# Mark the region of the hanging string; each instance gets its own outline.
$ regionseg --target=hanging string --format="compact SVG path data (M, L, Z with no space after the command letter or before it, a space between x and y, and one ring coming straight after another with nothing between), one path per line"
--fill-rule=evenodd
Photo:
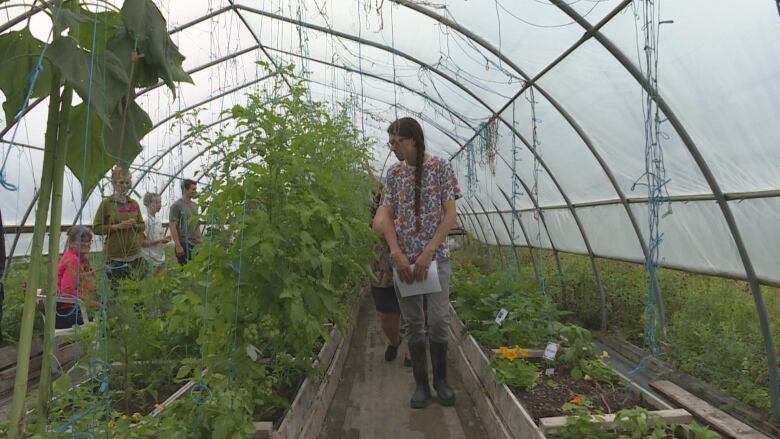
M667 186L670 180L666 175L662 143L665 134L661 130L661 125L664 121L657 103L658 93L658 49L660 24L669 23L660 21L660 0L646 0L637 18L643 21L645 79L650 88L648 92L642 91L645 140L645 172L632 186L632 191L637 186L645 186L647 190L648 228L648 251L645 261L645 269L648 274L648 285L645 312L645 331L644 336L650 355L645 356L631 373L636 373L646 367L650 356L657 355L659 351L657 337L658 304L656 302L657 270L661 264L660 247L663 240L663 234L660 230L660 219L672 213L671 201ZM667 207L667 211L661 214L664 203Z
M508 281L512 280L513 267L517 267L518 263L515 242L515 237L518 235L516 230L518 218L517 201L521 192L520 185L517 177L517 171L519 159L519 148L517 144L517 136L512 135L512 177L511 175L512 187L511 210L512 211L511 220L511 231L510 244L511 248L510 257L511 263L509 264L510 268L508 271ZM516 101L512 100L512 123L513 129L516 129Z
M393 107L395 115L395 120L399 119L398 114L397 81L396 57L395 53L391 53L392 59L393 81L393 85L394 103ZM395 51L395 41L394 34L395 36L394 25L394 6L390 4L391 20L391 44L394 51ZM381 5L377 7L378 11L381 7Z
M538 134L538 127L541 122L536 113L536 106L537 102L535 98L534 85L529 88L529 95L527 99L530 104L531 110L532 134L532 149L534 153L533 172L533 185L531 189L532 195L536 202L536 208L534 212L534 218L536 222L536 239L538 244L537 255L539 267L538 282L539 290L545 301L549 306L550 300L546 290L546 279L544 273L544 254L542 240L543 212L539 194L539 177L542 172L542 168L540 160L541 156L540 148L541 144ZM548 321L548 332L551 338L554 334L553 325L553 320L549 315L544 318Z

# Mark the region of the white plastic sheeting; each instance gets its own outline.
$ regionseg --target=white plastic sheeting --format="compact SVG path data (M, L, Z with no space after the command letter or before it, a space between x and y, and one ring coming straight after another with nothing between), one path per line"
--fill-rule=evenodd
M356 124L376 140L374 167L378 169L396 161L384 145L386 125L398 116L413 115L423 123L430 152L452 157L472 138L479 127L498 114L496 152L493 163L480 155L476 172L470 173L465 152L457 155L452 163L471 205L460 203L461 224L489 243L509 244L511 240L501 217L512 227L512 196L531 244L570 252L587 253L586 238L595 255L640 262L647 228L644 187L634 185L645 172L642 88L616 56L549 0L444 0L404 2L363 0L216 0L193 2L162 0L157 2L172 30L223 8L227 10L171 34L186 59L195 84L179 84L175 101L167 87L158 87L137 99L157 125L143 140L145 148L135 161L136 192L163 191L164 208L179 196L177 178L197 175L204 185L214 160L204 146L187 140L186 126L172 117L176 112L197 106L199 120L217 130L234 130L230 120L221 121L223 111L246 100L245 94L269 85L257 60L293 64L310 79L311 98L332 103L350 102ZM663 265L706 273L746 277L733 232L739 232L759 280L779 285L780 236L776 222L780 214L780 127L776 110L780 95L780 22L776 5L770 0L727 1L691 0L658 2L662 17L657 51L659 92L672 114L664 114L662 143L673 213L661 220ZM19 224L33 200L42 160L41 151L7 142L42 147L46 101L1 138L0 151L8 156L5 176L21 189L15 193L0 188L0 209L7 224ZM641 25L634 13L640 1L567 1L573 10L594 26L610 16L599 32L633 65L644 69ZM82 194L77 180L67 171L63 224L74 221ZM714 196L713 182L727 195L737 228L731 230ZM45 40L51 23L43 13L30 19L34 35ZM84 221L89 223L100 196L98 189L84 207ZM0 25L25 11L22 7L0 10ZM468 36L428 16L439 16L473 33ZM636 232L618 191L631 201L630 208L641 235ZM547 230L534 219L535 202L542 208ZM533 88L534 124L528 78L537 78ZM514 243L528 244L517 226ZM678 132L668 119L671 115L685 132ZM12 0L3 4L31 5L31 1ZM708 183L703 166L710 170L713 180ZM702 154L698 164L691 151Z

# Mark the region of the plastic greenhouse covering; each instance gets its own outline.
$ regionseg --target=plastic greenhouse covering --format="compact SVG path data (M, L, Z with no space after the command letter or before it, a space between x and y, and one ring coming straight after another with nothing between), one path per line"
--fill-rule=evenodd
M761 285L780 286L778 219L780 215L780 4L771 0L697 0L657 2L656 34L646 43L641 1L624 0L155 0L167 22L170 36L185 58L183 65L193 82L178 82L173 89L161 84L139 91L136 101L154 123L132 165L136 198L148 191L162 192L164 212L179 195L177 179L193 177L206 188L216 155L190 138L179 114L197 109L197 119L214 131L236 132L239 128L222 112L246 101L246 93L269 86L272 78L258 61L289 65L306 80L311 98L333 106L346 105L356 125L374 142L373 168L386 170L395 160L386 147L386 126L397 117L410 115L422 121L430 153L450 159L466 196L458 205L459 225L489 244L529 246L640 263L645 261L650 243L647 176L653 171L647 161L646 132L656 130L656 151L662 151L662 199L658 206L662 239L657 260L664 267L749 281L756 297ZM42 167L47 105L32 97L28 111L11 121L2 113L0 210L6 229L6 251L16 256L28 254ZM44 2L0 0L1 33L20 30L28 24L37 39L50 42L51 17L33 7ZM62 225L89 221L110 185L105 177L90 194L84 194L77 178L66 169ZM90 3L95 12L123 6L119 0ZM657 111L648 115L648 95Z

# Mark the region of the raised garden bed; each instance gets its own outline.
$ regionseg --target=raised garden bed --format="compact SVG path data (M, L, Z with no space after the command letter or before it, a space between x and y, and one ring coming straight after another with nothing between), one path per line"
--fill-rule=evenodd
M0 396L7 395L13 391L16 372L17 350L16 345L8 345L0 349ZM37 336L32 342L30 357L29 374L28 379L31 381L36 380L41 374L43 339ZM67 365L80 351L78 343L59 343L55 349L55 357L60 365Z
M335 393L348 352L354 328L350 325L343 335L337 326L331 329L330 338L319 351L314 366L323 373L305 378L295 392L290 406L275 420L257 420L254 423L255 430L254 439L316 439L322 427L325 416ZM190 380L150 413L152 417L160 416L167 407L185 395L189 394L197 382ZM363 297L362 293L350 306L350 315L355 315Z
M488 429L488 433L491 439L500 438L533 439L546 437L544 428L553 429L560 427L561 419L552 409L560 410L560 406L572 398L560 389L563 384L569 384L577 390L579 386L568 381L579 381L583 386L595 387L584 380L574 380L560 370L555 373L562 378L556 382L559 388L557 394L542 381L536 388L548 387L550 392L546 389L542 391L543 398L528 392L514 392L505 384L499 384L491 370L489 355L491 351L483 349L473 337L465 332L465 326L457 317L455 310L451 307L452 314L450 332L451 342L456 359L455 366L464 378L466 390L475 401L480 415L484 417L485 425L500 424ZM620 376L622 382L616 394L632 394L632 399L622 406L634 407L638 404L655 410L654 414L675 423L686 423L692 421L692 417L684 411L674 410L667 404L637 386L625 377ZM616 411L620 401L607 401L610 411ZM552 415L556 420L545 420ZM587 389L580 389L587 395ZM546 402L540 404L540 399Z
M773 424L767 412L763 412L747 405L736 399L727 395L713 386L695 377L677 369L654 357L647 360L647 368L655 375L671 382L690 392L713 406L722 410L735 418L761 430L770 437L780 437L780 425ZM631 343L613 335L601 333L595 333L596 337L609 349L613 350L633 363L637 363L648 356L647 352Z

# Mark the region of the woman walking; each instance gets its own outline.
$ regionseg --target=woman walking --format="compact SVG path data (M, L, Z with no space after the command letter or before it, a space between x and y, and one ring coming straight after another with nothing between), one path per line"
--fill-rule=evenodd
M397 120L388 126L389 146L400 149L405 160L392 166L388 171L381 203L374 220L374 228L382 233L389 246L392 263L400 281L407 284L425 280L431 263L436 260L441 291L427 294L428 337L433 374L433 386L437 393L440 404L446 406L455 404L455 394L447 382L447 348L449 320L449 281L451 270L446 240L448 232L456 224L456 201L462 195L451 165L447 160L427 154L422 127L415 119L406 117ZM401 311L409 327L409 345L416 388L410 402L412 408L424 408L431 397L427 369L425 322L426 318L422 295L399 297Z

